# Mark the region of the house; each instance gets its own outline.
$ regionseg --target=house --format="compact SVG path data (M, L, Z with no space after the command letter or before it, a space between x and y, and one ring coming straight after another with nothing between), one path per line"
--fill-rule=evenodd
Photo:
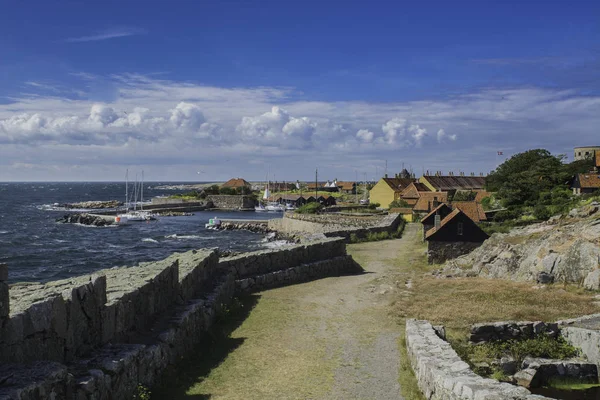
M348 194L356 194L356 189L357 185L356 182L340 181L339 181L335 183L337 187L340 192Z
M277 199L271 200L269 201L275 201L279 203L286 204L291 204L297 207L299 207L307 203L307 199L304 196L292 194L284 194L277 196L272 196ZM314 199L315 198L311 196L310 198Z
M403 200L410 206L413 207L421 196L420 193L423 192L431 192L429 188L423 184L418 182L412 182L408 187L401 192L400 197Z
M327 195L319 195L317 199L317 202L327 207L336 205L336 200L333 196Z
M428 247L428 262L438 264L468 253L482 244L489 237L478 225L459 209L455 208L454 210L443 218L435 218L434 226L426 231L425 236Z
M268 182L268 187L271 192L278 192L296 190L296 186L294 183L284 182L270 182L272 181ZM267 187L266 185L265 188Z
M596 150L594 156L594 164L596 169L599 170L600 170L600 150Z
M457 176L452 173L445 176L438 172L436 175L430 175L426 174L419 179L419 182L427 186L431 191L444 192L469 191L485 190L485 182L486 178L482 175L478 176L473 175L467 176L462 173Z
M369 192L370 200L370 204L379 203L382 208L389 208L389 204L395 200L400 199L401 192L416 180L409 178L401 178L398 174L393 178L388 178L387 175L379 180Z
M438 207L440 203L444 203L448 202L448 192L419 192L420 196L413 208L413 213L419 215L425 215L429 213L437 207Z
M581 147L575 147L574 150L574 160L576 161L588 159L591 157L594 157L594 153L596 153L600 150L600 146L585 146Z
M574 195L578 195L586 193L592 193L600 190L600 172L596 171L592 171L587 173L582 173L575 175L571 185L572 190Z
M241 188L246 188L250 189L251 188L251 184L245 180L241 178L232 178L223 184L221 187L236 188L234 189Z
M445 203L441 203L429 213L420 220L423 226L423 239L425 239L426 232L435 226L435 222L436 216L442 220L448 215L452 212L452 208Z
M477 223L482 221L486 221L487 219L485 212L482 205L475 201L453 201L451 204L452 208L455 209L457 208L467 215L470 219Z

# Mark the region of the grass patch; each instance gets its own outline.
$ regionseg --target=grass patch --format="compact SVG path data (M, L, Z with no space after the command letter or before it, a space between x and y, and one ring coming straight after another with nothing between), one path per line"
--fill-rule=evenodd
M391 233L386 231L382 232L368 232L365 237L360 237L355 234L350 234L350 243L358 243L379 241L383 240L396 239L401 238L407 223L402 219L395 232Z
M597 387L600 387L600 383L584 383L579 379L564 377L557 377L549 379L548 386L556 389L563 390L585 390Z
M405 325L403 324L400 329L399 346L400 354L399 379L398 379L401 389L402 395L409 400L425 400L425 398L418 386L417 380L411 365L406 348Z

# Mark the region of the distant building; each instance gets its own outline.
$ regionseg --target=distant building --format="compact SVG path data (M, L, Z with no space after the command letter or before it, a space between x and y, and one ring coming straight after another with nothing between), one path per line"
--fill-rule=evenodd
M439 172L434 175L426 174L419 179L419 182L427 186L431 191L440 192L472 191L484 190L486 178L482 175L476 177L474 174L468 175L462 173L457 176L452 173L449 175L443 175Z
M596 171L592 171L587 173L582 173L575 175L571 187L574 195L578 195L588 193L592 193L600 190L600 172Z
M597 170L600 170L600 150L596 150L595 153L594 162L595 160L594 164Z
M583 147L575 147L574 150L574 160L576 161L583 160L587 158L593 158L596 151L600 151L600 146L585 146Z
M413 178L401 178L398 174L393 178L388 178L386 174L385 178L381 178L369 192L370 204L379 203L382 208L389 208L389 204L396 200L400 199L402 193L409 185L415 181Z
M336 181L336 186L340 192L347 194L356 194L356 186L357 186L356 182L342 181Z
M445 203L442 203L421 219L421 222L423 226L423 239L425 239L426 234L429 230L435 226L435 222L436 216L442 220L448 215L452 212L452 208Z
M232 178L223 184L221 187L236 188L242 188L242 187L250 189L251 188L251 184L245 180L241 178Z
M451 204L452 208L454 209L458 208L472 220L477 223L482 221L486 221L487 219L485 212L482 205L475 201L453 201Z
M425 232L425 239L428 244L428 262L438 264L468 253L482 244L489 236L472 220L464 213L457 208L443 218L434 216L434 226ZM430 216L426 219L429 223Z
M333 196L327 195L319 195L317 199L315 200L321 204L327 207L336 205L336 200Z
M413 208L413 213L420 215L426 215L439 206L440 203L444 203L448 202L448 192L420 192L420 196Z
M423 184L418 182L413 182L405 188L400 194L400 198L406 202L409 206L413 207L417 202L423 192L432 192L429 188Z

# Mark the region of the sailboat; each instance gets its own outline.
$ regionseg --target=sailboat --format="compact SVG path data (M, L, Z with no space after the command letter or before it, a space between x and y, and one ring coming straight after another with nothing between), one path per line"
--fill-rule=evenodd
M133 205L134 210L130 210L130 203L128 195L128 169L126 175L126 192L125 213L116 215L115 222L121 224L131 222L141 222L153 220L156 220L156 214L143 210L143 184L144 176L142 170L142 180L139 185L140 197L140 210L137 210L138 185L136 173L136 180L134 184Z

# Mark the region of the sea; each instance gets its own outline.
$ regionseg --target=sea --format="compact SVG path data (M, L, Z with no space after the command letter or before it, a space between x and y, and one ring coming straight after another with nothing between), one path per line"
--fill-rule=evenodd
M57 223L55 219L76 211L64 209L61 204L88 201L124 200L125 196L125 184L121 182L76 182L28 183L0 183L0 263L8 263L10 283L25 281L30 282L43 282L91 273L97 270L119 266L133 266L143 262L163 259L175 252L183 252L195 249L219 247L222 251L239 252L252 251L282 246L282 242L270 242L265 235L244 231L218 231L205 229L205 224L210 218L231 219L264 219L282 217L277 213L233 212L209 211L193 212L194 216L171 217L160 217L155 221L117 226L101 227ZM181 193L185 190L160 190L157 186L183 184L180 182L145 182L144 187L145 198Z

